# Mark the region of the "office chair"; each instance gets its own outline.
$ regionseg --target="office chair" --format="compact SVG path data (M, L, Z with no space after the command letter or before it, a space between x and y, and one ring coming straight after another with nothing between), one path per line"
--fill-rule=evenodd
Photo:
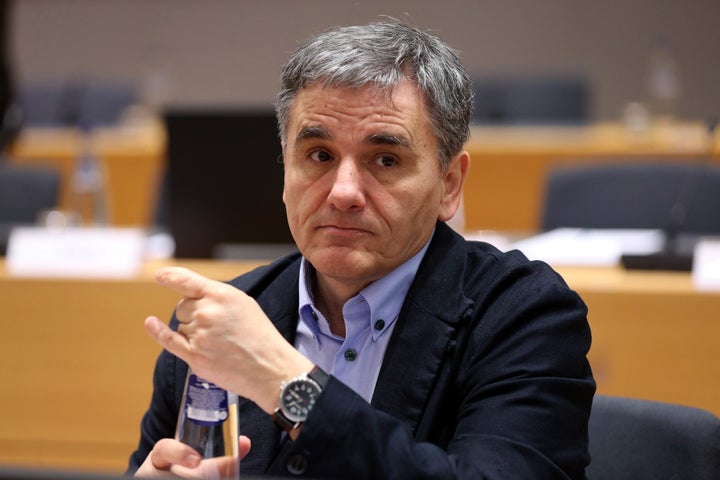
M15 166L0 164L0 222L23 224L32 224L36 222L38 213L46 209L53 208L57 206L60 182L58 173L55 169Z
M51 127L79 127L112 126L119 121L124 110L137 101L136 94L131 85L96 81L58 81L39 81L22 84L18 86L18 104L22 112L24 126Z
M598 395L594 400L589 426L589 444L591 463L586 472L588 480L651 480L666 479L703 480L720 478L720 419L708 411L683 405L644 400Z
M91 126L112 126L120 122L122 115L127 108L137 102L136 93L130 85L110 83L88 82L82 86L82 93L79 104L80 125Z
M13 166L0 162L0 254L4 254L7 247L8 238L13 227L23 225L32 225L36 222L41 211L56 207L58 203L60 183L59 173L53 169L47 168L36 168L17 166Z
M586 82L583 78L572 76L511 76L506 78L498 77L476 78L473 83L474 93L474 109L472 121L478 124L514 125L521 124L577 124L585 122L588 118L589 100L589 89Z
M541 222L542 231L563 227L592 228L627 228L671 230L677 232L704 234L720 234L720 167L705 164L696 160L681 163L618 163L555 167L548 176Z

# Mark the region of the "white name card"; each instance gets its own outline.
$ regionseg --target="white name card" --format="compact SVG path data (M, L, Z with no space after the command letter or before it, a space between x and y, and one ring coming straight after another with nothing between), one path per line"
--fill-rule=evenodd
M34 277L130 278L137 275L142 265L145 247L145 235L142 229L93 227L89 228L72 227L68 228L18 227L11 232L8 244L6 263L8 273L15 276Z
M622 254L648 254L657 252L662 248L664 237L660 230L646 229L602 229L558 228L514 243L512 247L521 251L532 260L543 260L554 266L611 266L620 264Z
M720 291L720 240L716 239L708 239L706 240L700 240L696 246L694 251L692 273L693 283L698 290L705 291Z

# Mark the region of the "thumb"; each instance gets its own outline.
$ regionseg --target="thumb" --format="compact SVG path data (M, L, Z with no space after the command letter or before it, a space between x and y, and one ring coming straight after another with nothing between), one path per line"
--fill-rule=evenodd
M240 459L244 458L249 452L251 448L251 442L250 438L244 435L239 435L239 453Z

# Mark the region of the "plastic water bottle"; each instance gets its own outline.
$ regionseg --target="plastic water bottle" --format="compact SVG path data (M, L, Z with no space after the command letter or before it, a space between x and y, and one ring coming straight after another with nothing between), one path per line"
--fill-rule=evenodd
M186 380L176 432L176 439L192 447L205 459L228 457L217 463L207 462L202 472L214 478L231 479L239 479L239 456L238 437L237 396L196 375L189 369Z
M108 224L109 220L105 173L103 166L94 149L90 129L86 127L80 127L80 150L76 159L75 167L72 182L73 208L79 215L85 225L103 226Z

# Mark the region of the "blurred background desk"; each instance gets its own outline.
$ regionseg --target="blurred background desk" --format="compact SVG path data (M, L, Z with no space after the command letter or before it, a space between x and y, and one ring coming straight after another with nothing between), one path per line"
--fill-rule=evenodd
M91 136L91 144L105 172L111 224L117 226L147 226L152 225L165 163L165 137L163 127L155 121L149 120L142 123L95 129ZM23 129L8 154L8 161L23 165L49 165L58 169L61 178L60 207L68 210L71 206L71 185L76 160L81 151L82 139L77 129L65 128L36 127Z
M140 276L131 280L59 280L10 278L0 262L0 313L3 319L0 341L0 464L14 464L122 471L139 437L139 421L150 400L152 371L159 348L145 333L142 320L151 313L168 320L179 295L152 283L152 272L166 261L148 263ZM614 268L560 268L561 274L586 300L594 339L590 355L600 392L676 402L703 407L720 415L720 362L716 359L720 341L720 293L700 293L694 290L688 273L629 272ZM259 262L184 261L179 263L215 279L228 279L252 268Z
M0 313L2 320L0 345L0 463L87 469L122 472L139 436L139 421L149 402L152 389L152 370L160 349L144 331L143 318L152 314L167 321L179 298L177 294L154 284L151 273L163 263L147 263L142 274L133 280L36 279L8 277L3 260L0 264ZM181 263L212 278L229 279L259 264L251 262L236 263L185 262Z
M579 293L589 308L588 318L592 329L593 341L589 356L600 393L668 401L701 407L720 415L720 364L717 353L720 348L720 292L698 292L694 287L689 273L675 272L628 271L618 267L557 267L558 271L572 288Z
M465 226L466 230L538 231L546 178L552 166L600 162L644 161L651 162L676 161L681 158L696 162L700 156L711 154L715 163L720 162L720 134L710 139L702 122L684 122L674 124L660 125L642 132L632 132L619 123L604 123L581 126L516 126L508 127L476 126L472 128L470 140L466 147L471 156L471 164L464 191Z

